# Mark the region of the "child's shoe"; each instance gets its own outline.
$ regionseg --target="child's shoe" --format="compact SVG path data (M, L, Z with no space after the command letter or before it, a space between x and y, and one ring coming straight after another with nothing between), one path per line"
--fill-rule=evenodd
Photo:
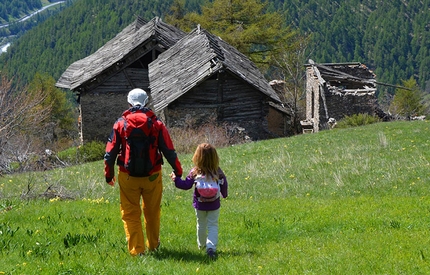
M214 259L216 258L216 254L214 250L211 248L210 247L207 251L207 254L210 259Z

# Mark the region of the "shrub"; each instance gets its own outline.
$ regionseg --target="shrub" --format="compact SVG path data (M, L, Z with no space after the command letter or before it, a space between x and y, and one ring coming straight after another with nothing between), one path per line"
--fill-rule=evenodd
M77 153L78 147L71 147L67 149L58 153L57 155L60 160L68 164L74 164L78 163L78 157Z
M82 161L83 162L90 162L100 160L102 160L104 156L106 144L102 142L98 141L94 141L87 143L82 146L78 147L78 156Z
M376 123L381 121L378 117L369 115L370 114L353 114L355 115L345 117L338 122L337 123L336 127L339 128L345 128L361 126Z
M196 127L187 127L187 129L175 127L169 129L176 151L181 154L194 153L195 150L198 144L206 142L209 143L218 148L226 147L230 145L244 143L247 139L242 135L244 135L236 126L224 123L225 124L219 124L212 122Z
M73 165L78 165L95 161L103 160L106 143L98 141L93 141L80 146L70 147L62 151L55 153L48 149L44 152L37 154L33 154L31 158L27 158L25 163L17 162L11 162L8 167L9 172L49 170L55 168ZM230 145L244 143L246 139L240 129L234 125L222 124L220 125L212 122L195 128L191 127L183 128L173 128L169 129L176 151L181 154L193 153L196 147L199 143L208 142L218 148L226 147Z
M91 141L93 142L86 143L82 146L74 147L69 148L63 151L58 153L58 158L62 161L68 164L81 164L94 161L102 160L104 156L105 150L105 143L98 141Z

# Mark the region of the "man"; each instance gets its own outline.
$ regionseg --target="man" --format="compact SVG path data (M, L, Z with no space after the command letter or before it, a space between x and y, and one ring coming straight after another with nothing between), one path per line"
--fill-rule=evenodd
M152 110L146 107L148 101L148 97L145 91L141 89L133 89L128 93L127 100L130 106L115 123L106 145L106 152L104 157L106 182L113 186L115 181L114 172L115 159L119 168L118 179L120 190L120 208L128 245L128 249L131 255L142 255L145 251L145 245L141 219L142 209L144 217L146 236L146 246L150 251L158 248L159 244L160 218L160 207L162 195L162 175L161 171L163 162L163 154L173 169L176 176L181 178L182 172L182 168L171 139L166 127L155 115ZM131 176L130 170L132 170L127 164L128 153L130 145L126 141L127 128L135 122L132 120L147 121L153 125L150 136L151 144L148 149L147 156L149 164L144 167L149 167L148 172L145 176Z

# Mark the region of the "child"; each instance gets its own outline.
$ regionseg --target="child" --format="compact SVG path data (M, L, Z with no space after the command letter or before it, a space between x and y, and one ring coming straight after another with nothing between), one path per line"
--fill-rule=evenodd
M196 211L197 225L197 241L199 249L206 247L206 253L211 258L216 258L216 248L218 240L218 221L220 210L220 196L226 198L228 194L228 185L226 177L224 173L219 166L219 158L216 149L211 145L207 143L201 143L197 148L192 159L194 166L184 180L172 173L171 177L174 182L176 187L184 190L188 190L195 186L193 198L193 205Z

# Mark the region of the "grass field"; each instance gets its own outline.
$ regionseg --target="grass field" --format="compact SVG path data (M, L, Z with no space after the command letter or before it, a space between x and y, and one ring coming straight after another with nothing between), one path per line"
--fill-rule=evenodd
M220 215L219 256L216 261L209 261L204 253L197 249L194 211L191 205L192 191L177 190L169 179L170 167L166 164L163 171L164 191L162 206L161 247L159 251L140 257L128 256L119 210L119 186L111 187L104 182L102 161L40 173L7 175L0 178L0 274L240 274L430 274L430 134L428 121L379 123L357 128L339 129L311 134L251 143L218 149L222 167L229 180L229 197L223 201ZM185 172L191 168L191 155L180 155Z

